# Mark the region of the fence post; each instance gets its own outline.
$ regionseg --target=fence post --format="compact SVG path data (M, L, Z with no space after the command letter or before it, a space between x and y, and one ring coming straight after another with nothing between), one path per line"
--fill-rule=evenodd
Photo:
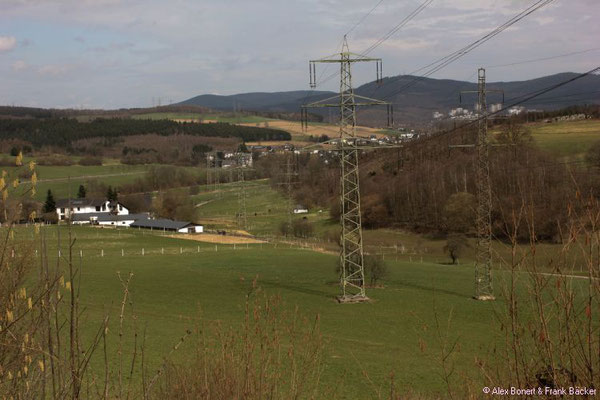
M218 250L218 245L215 245L215 252L219 251Z
M122 252L122 256L124 256L124 249L122 249L121 254Z
M83 255L82 250L80 248L80 256L82 259Z
M234 242L233 247L233 249L236 250L236 245Z
M161 254L164 254L164 248L165 247L161 248Z
M197 246L197 251L199 254L200 250L200 246Z
M145 254L144 249L144 248L142 248L142 256L144 256L144 252Z
M101 253L101 257L104 257L104 251L102 248Z
M180 247L180 254L182 254L182 247Z

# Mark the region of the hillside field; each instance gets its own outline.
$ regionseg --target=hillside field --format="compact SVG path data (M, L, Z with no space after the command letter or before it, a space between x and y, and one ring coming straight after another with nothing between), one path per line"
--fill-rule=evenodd
M589 148L600 141L600 120L583 120L579 121L565 121L549 123L538 123L528 124L535 142L540 148L549 152L559 157L569 159L582 159Z
M492 345L501 335L495 313L501 313L505 303L501 296L497 302L478 302L471 299L473 287L473 268L470 264L453 266L427 262L388 261L389 275L385 280L385 288L369 289L367 294L374 300L369 304L339 305L333 299L339 290L334 269L338 256L293 248L261 244L233 247L184 240L160 236L147 231L104 229L80 226L72 231L76 242L74 254L82 253L81 301L84 308L84 337L91 339L106 312L110 317L110 331L116 332L122 294L117 272L133 274L130 299L137 326L144 327L149 369L156 368L168 351L187 329L219 322L233 327L243 321L243 304L255 278L264 293L281 296L284 309L291 310L297 307L301 315L313 320L318 313L324 340L324 369L321 380L324 387L338 387L341 399L370 398L389 391L389 375L394 371L397 388L432 394L445 392L439 360L441 345L438 334L460 342L451 360L456 369L452 384L459 384L463 373L478 381L475 356L488 357ZM48 242L51 260L55 255L58 231L62 238L62 252L66 254L66 227L43 227ZM174 360L182 360L193 351L193 340L189 340L172 356ZM125 334L125 355L133 347L132 330L128 328ZM495 271L496 288L504 287L507 272ZM31 227L18 232L18 237L34 237ZM109 349L116 349L116 336L112 334ZM436 315L442 324L436 329Z

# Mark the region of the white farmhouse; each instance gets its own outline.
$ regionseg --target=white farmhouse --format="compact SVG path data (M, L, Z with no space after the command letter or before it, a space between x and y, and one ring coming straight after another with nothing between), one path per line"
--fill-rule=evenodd
M56 202L56 211L59 221L62 220L69 219L72 215L79 214L102 213L118 215L125 215L129 214L129 210L119 202L99 199L88 199L84 198L82 199L61 199Z

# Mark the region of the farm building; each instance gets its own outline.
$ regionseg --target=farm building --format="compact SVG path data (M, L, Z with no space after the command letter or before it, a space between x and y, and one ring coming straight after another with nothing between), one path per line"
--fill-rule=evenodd
M183 221L176 221L168 219L140 219L131 224L130 227L134 228L156 230L168 231L172 231L182 233L203 233L203 226L195 224L191 222Z
M56 211L59 221L70 218L71 214L75 215L78 214L101 213L112 213L118 215L125 215L129 214L129 210L119 202L106 200L107 199L91 199L83 198L81 199L61 199L56 202Z
M308 208L302 205L298 205L294 208L293 213L295 214L299 214L308 213Z
M72 221L73 224L109 225L110 226L123 226L128 227L136 221L149 218L148 213L138 214L127 214L121 215L110 213L94 212L96 213L81 213L73 214Z

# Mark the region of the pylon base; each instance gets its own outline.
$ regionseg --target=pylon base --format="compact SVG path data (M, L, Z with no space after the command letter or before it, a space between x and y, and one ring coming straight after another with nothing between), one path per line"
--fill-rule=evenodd
M495 296L491 295L478 295L480 296L475 296L474 299L481 301L492 301L496 300Z
M366 302L370 302L370 300L367 296L359 295L346 295L344 296L338 296L337 299L338 303L343 304L361 303Z

